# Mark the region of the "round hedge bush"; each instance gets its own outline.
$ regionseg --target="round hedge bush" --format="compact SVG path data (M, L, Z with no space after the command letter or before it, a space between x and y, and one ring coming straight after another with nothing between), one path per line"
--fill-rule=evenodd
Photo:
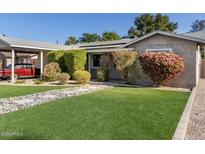
M184 61L182 57L176 54L168 52L147 52L139 55L138 58L142 67L144 73L148 75L152 80L154 82L155 86L158 86L163 83L162 82L174 79L174 78L182 72L184 68Z
M67 73L61 73L59 76L59 84L63 85L67 83L70 78L70 75Z
M44 80L49 81L55 81L59 79L59 76L61 72L61 70L58 63L52 62L50 63L45 66L43 74Z
M73 75L74 79L79 83L81 84L85 84L89 82L91 78L91 74L87 71L75 71Z

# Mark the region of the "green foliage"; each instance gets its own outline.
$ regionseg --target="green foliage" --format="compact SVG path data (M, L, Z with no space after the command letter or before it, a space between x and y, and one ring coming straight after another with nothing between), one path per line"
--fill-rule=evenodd
M101 82L106 81L108 81L109 77L109 70L106 70L102 68L101 68L97 70L97 81Z
M100 66L101 68L97 70L97 81L102 81L100 82L104 81L108 81L109 79L109 75L110 61L110 54L102 54L100 58Z
M69 36L65 42L65 45L77 44L78 42L79 41L75 38L77 37L71 36L70 37Z
M96 33L83 33L83 35L80 39L80 43L87 43L92 42L101 41L101 37Z
M138 78L139 80L139 75L136 61L130 66L129 66L127 70L128 70L127 80L128 84L135 84L137 80Z
M45 82L43 80L39 79L33 79L33 82L36 84L43 84Z
M142 36L151 32L157 31L161 31L172 32L177 29L178 25L177 22L173 22L169 21L169 17L165 15L159 13L155 15L149 14L142 14L140 17L136 17L134 22L135 26L133 28L133 26L129 29L128 34L130 36Z
M67 73L61 73L59 77L59 83L62 85L66 84L67 83L68 83L69 78L70 80L70 75Z
M100 57L100 67L104 69L109 69L110 67L110 54L102 54Z
M184 67L184 61L182 57L173 53L163 52L147 52L139 55L139 59L144 73L148 75L152 80L154 82L155 86L158 86L163 83L162 82L174 79L175 77L183 71Z
M191 26L192 27L191 32L201 31L205 30L205 20L196 20L196 22L195 20Z
M87 71L75 71L73 75L75 80L79 83L81 84L85 84L89 82L91 78L91 74Z
M21 84L25 83L25 80L17 80L16 79L15 84Z
M48 54L48 61L49 63L54 62L58 63L60 67L63 72L67 72L67 68L65 64L64 57L63 58L65 51L63 50L60 50L56 51L50 51Z
M105 41L119 40L122 38L115 32L104 32L102 35L102 40Z
M64 53L64 57L65 63L68 69L69 73L72 76L75 71L83 70L85 69L86 59L87 58L86 55L86 50L82 49L80 50L73 50L67 51Z
M113 61L116 66L117 71L121 74L123 78L127 80L128 78L128 71L129 67L131 67L135 62L137 54L135 51L119 51L112 53L113 57Z
M61 72L61 70L58 63L53 62L49 63L49 64L45 66L43 74L44 79L47 81L55 81L59 79L59 76Z

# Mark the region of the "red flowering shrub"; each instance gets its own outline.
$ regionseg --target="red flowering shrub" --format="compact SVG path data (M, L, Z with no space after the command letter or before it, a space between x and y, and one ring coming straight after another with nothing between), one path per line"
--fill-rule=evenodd
M177 75L183 71L184 67L184 61L182 57L173 53L163 52L147 52L139 55L139 57L138 57L142 67L144 73L148 75L152 80L154 82L155 86L158 86L163 83L162 82L166 81L171 80L177 76Z

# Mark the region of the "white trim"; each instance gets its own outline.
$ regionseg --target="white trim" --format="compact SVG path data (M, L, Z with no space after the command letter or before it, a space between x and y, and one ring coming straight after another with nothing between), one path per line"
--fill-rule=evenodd
M159 34L172 37L183 39L195 42L204 43L205 43L205 40L199 39L194 37L178 34L172 33L160 31L156 31L151 33L150 33L135 39L134 40L127 43L121 46L120 48L123 48L135 43L145 39L154 35Z
M146 49L145 52L159 51L163 51L162 52L164 51L167 52L165 51L169 52L173 52L173 49L171 48L159 48L157 49Z
M37 47L27 46L15 45L11 45L11 47L22 48L36 49L43 50L59 50L57 49L53 49L47 48Z
M11 52L12 54L11 58L12 56L11 61L11 82L14 83L15 81L14 76L15 70L14 72L15 68L15 52L12 48Z
M43 51L41 51L40 54L40 75L42 78L43 74Z

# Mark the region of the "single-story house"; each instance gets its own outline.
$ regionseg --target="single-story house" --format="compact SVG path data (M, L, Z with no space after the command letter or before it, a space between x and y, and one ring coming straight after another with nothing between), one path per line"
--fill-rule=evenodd
M2 62L3 67L4 66L11 63L14 69L14 63L19 62L30 62L35 63L36 67L39 67L41 75L43 71L43 67L48 63L47 56L47 52L55 50L65 50L78 49L82 48L87 50L87 64L86 68L91 74L94 79L96 76L96 71L100 66L100 59L101 55L105 54L109 54L116 51L128 51L147 52L154 51L169 52L173 52L183 57L185 62L185 67L184 72L175 79L164 84L167 85L177 87L190 88L194 87L197 83L200 77L200 68L205 69L205 67L201 65L201 53L204 53L205 49L205 33L204 31L179 34L157 31L156 31L140 37L133 39L124 39L112 41L107 41L87 43L82 44L70 45L63 45L47 43L37 41L33 41L25 40L4 36L0 36L0 66ZM111 57L110 63L111 63L109 73L110 79L121 79L121 77L116 70ZM151 80L141 71L139 71L141 78L136 82L139 84L147 85L151 84Z

